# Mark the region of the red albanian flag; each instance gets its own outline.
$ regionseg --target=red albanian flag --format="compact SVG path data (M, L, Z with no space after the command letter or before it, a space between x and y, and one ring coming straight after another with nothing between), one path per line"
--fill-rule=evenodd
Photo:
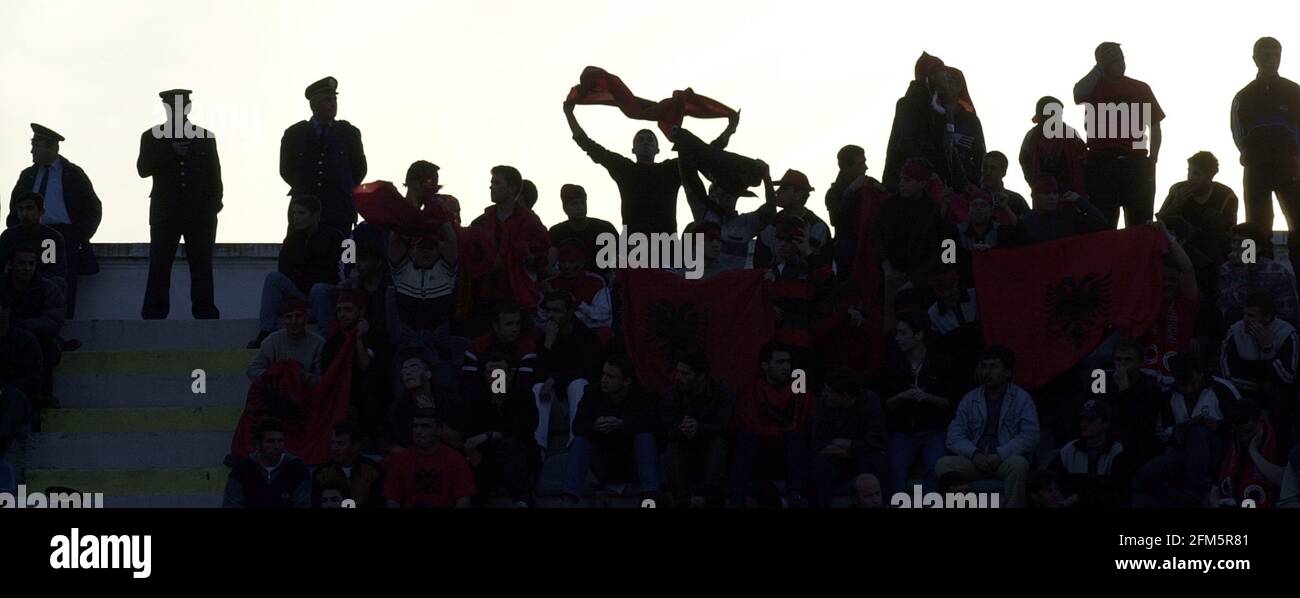
M661 131L668 137L672 128L681 124L686 116L701 118L723 118L732 116L735 111L716 100L697 94L691 89L674 91L670 98L656 102L636 97L620 78L598 67L587 66L581 74L579 84L573 87L565 100L566 104L605 105L618 107L626 117L637 120L657 121Z

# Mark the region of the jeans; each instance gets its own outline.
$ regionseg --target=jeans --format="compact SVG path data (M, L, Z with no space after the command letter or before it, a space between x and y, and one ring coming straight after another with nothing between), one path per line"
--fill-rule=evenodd
M310 322L315 322L323 329L333 320L337 293L336 285L317 283L312 286L308 297L283 273L276 271L267 274L262 292L260 320L259 325L261 331L272 332L278 328L279 308L286 299L294 298L308 302L309 306L308 316Z
M1300 168L1293 162L1278 164L1245 164L1243 185L1246 222L1258 223L1262 230L1272 232L1274 216L1272 209L1272 198L1275 193L1280 207L1288 225L1287 246L1293 269L1300 263L1300 223ZM1271 241L1266 248L1261 248L1260 254L1271 256L1273 251Z
M715 487L720 487L725 471L727 460L727 442L721 438L707 440L698 438L669 441L664 452L664 465L668 485L673 497L674 506L683 506L688 502L695 485L702 480L704 484Z
M943 429L925 432L913 432L909 433L895 432L890 434L888 451L890 464L889 482L890 486L886 489L886 494L906 491L910 472L918 456L925 465L925 476L923 482L926 490L932 490L935 484L934 466L946 454L946 434Z
M1155 192L1155 166L1148 156L1139 154L1104 152L1089 152L1087 159L1087 184L1090 202L1102 212L1112 228L1117 227L1120 208L1124 209L1126 228L1150 222L1153 216Z
M744 496L750 485L754 480L756 472L766 469L765 465L778 461L782 464L788 493L802 492L807 478L808 456L808 435L804 432L787 432L779 438L775 444L770 443L765 446L763 440L755 435L739 429L735 434L734 443L735 459L732 472L732 484L731 493L733 497Z
M150 226L150 261L144 301L141 314L143 319L164 319L168 317L172 268L181 237L185 238L185 253L191 280L190 294L192 315L196 319L219 319L219 313L214 301L213 258L217 220L215 216L210 219Z
M551 411L553 404L552 400L542 401L541 393L544 383L538 383L533 385L532 389L539 416L539 422L535 434L535 440L541 447L549 447L549 431ZM574 442L573 423L580 402L589 383L584 379L576 379L570 382L562 390L557 381L556 394L563 390L563 397L567 400L569 423L568 445Z
M658 468L658 453L653 433L643 432L632 435L630 447L617 445L621 441L627 441L626 436L610 438L575 437L569 449L565 471L564 494L581 497L585 487L587 474L594 466L596 478L602 482L622 482L628 466L628 457L630 457L642 493L658 492L660 488Z

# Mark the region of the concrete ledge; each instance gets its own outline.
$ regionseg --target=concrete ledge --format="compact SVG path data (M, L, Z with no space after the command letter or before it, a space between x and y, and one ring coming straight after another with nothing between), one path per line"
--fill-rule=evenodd
M82 408L158 408L163 407L188 408L241 407L246 403L249 381L242 371L222 374L209 371L206 383L206 394L197 395L192 393L192 379L187 372L180 374L99 374L67 375L61 372L54 378L54 392L65 409Z
M82 351L131 351L185 349L243 349L248 341L255 336L258 330L258 320L251 319L195 320L191 319L175 320L75 320L67 323L63 329L63 337L79 339L83 344Z
M29 472L34 469L81 470L129 470L207 468L220 466L229 451L232 433L226 432L62 433L41 432L29 435L25 442L25 466ZM128 492L135 495L148 492Z
M223 492L230 471L225 466L210 468L95 470L67 470L29 469L26 473L26 483L30 488L42 490L52 486L68 487L81 492L100 492L105 494L105 506L112 506L114 497L143 496L179 496L203 494L220 496ZM220 507L220 498L215 504Z

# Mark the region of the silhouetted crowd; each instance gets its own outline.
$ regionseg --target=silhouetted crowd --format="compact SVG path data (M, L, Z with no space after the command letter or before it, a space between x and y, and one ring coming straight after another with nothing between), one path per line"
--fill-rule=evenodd
M291 196L277 270L264 279L247 408L232 442L225 506L426 507L585 505L626 497L679 507L882 507L898 492L999 492L1002 506L1046 508L1157 506L1300 506L1297 261L1300 243L1300 87L1279 75L1281 44L1264 37L1253 47L1258 76L1238 93L1230 109L1232 131L1244 170L1245 222L1237 223L1238 197L1215 179L1220 161L1206 150L1187 158L1187 175L1154 210L1163 111L1149 85L1127 76L1119 44L1103 43L1072 97L1092 113L1125 106L1119 130L1089 123L1087 136L1061 122L1059 99L1040 98L1018 154L1029 199L1007 187L1008 156L989 147L962 72L925 53L896 109L881 181L869 176L864 148L849 144L837 152L838 174L823 194L829 223L807 208L815 188L796 168L774 181L767 163L728 150L740 114L716 103L687 104L685 115L728 117L723 135L708 143L657 115L678 157L658 162L659 137L648 128L634 134L631 159L590 139L577 120L574 95L563 106L575 142L618 186L623 229L587 215L587 192L576 183L558 190L566 220L547 228L533 210L540 191L510 165L490 169L490 206L463 225L459 199L441 192L438 165L422 160L411 164L401 185L363 184L368 168L358 127L337 118L338 82L328 77L305 89L313 116L284 131L279 169ZM76 277L96 271L90 245L101 211L85 173L58 154L59 134L34 124L33 160L14 189L0 256L10 267L0 287L0 441L13 437L38 407L53 408L51 374L62 350L76 350L59 333L75 302ZM1138 331L1115 328L1068 370L1031 389L1017 385L1017 369L1043 356L987 342L982 317L1028 307L978 303L979 254L1036 248L1117 229L1123 211L1125 228L1151 227L1165 240L1160 277L1114 284L1106 292L1121 297L1146 284L1162 296L1154 325ZM757 351L720 352L689 345L654 357L671 374L651 385L637 339L646 323L627 314L628 271L596 259L610 237L678 234L677 198L683 190L693 219L681 232L705 239L699 281L678 264L667 269L693 288L759 276L773 331ZM222 191L215 136L185 121L193 139L142 134L139 176L152 177L151 264L142 318L167 317L170 268L180 239L185 238L194 318L214 318L212 251ZM1287 261L1274 258L1271 203L1275 194L1288 222ZM721 365L758 364L752 379L724 381ZM169 113L190 104L188 89L160 93ZM762 186L761 205L741 212L741 201ZM538 495L542 478L557 482L556 497ZM701 328L706 323L683 316L674 325ZM618 99L622 82L601 78Z

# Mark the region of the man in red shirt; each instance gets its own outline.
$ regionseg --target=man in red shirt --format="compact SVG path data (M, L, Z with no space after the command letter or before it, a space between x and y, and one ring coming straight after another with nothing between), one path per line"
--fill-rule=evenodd
M1087 195L1086 174L1087 148L1082 134L1063 122L1063 103L1053 96L1044 96L1038 100L1033 118L1035 126L1026 133L1020 149L1019 160L1027 184L1031 185L1042 175L1054 176L1063 192L1073 192L1082 196Z
M486 329L492 306L505 299L514 300L528 315L536 311L538 300L535 280L546 272L550 246L549 233L536 214L521 203L522 180L518 170L509 166L492 167L490 189L492 205L470 223L480 239L475 251L487 253L470 261L483 263L485 272L475 272L473 282L476 311L472 320L479 325L475 332Z
M1162 139L1160 122L1165 115L1147 83L1125 76L1125 59L1118 43L1104 42L1095 49L1096 66L1074 86L1074 103L1083 105L1091 112L1088 121L1087 183L1089 199L1105 214L1112 227L1117 226L1120 207L1124 208L1126 227L1150 222L1154 213L1155 171Z
M769 344L762 349L759 360L762 373L758 379L740 394L736 405L734 447L735 460L732 475L732 500L737 503L756 476L768 462L781 461L787 485L788 502L793 505L800 505L809 461L809 437L814 403L804 387L797 393L792 376L792 348L783 345Z
M470 498L477 493L473 475L464 457L453 449L440 443L437 431L440 424L431 411L420 410L413 419L413 447L388 458L385 463L387 474L383 492L389 508L466 508L470 506Z

